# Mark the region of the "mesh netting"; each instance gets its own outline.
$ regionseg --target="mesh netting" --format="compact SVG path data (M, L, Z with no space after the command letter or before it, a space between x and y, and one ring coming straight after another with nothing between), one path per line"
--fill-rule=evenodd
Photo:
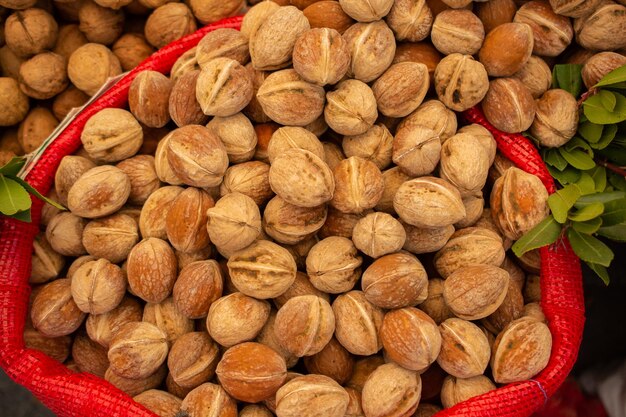
M28 389L58 416L126 416L157 417L126 394L102 379L86 373L76 373L39 351L25 348L23 334L30 292L29 281L33 240L38 231L42 202L34 198L32 209L33 222L29 224L4 217L0 218L0 365L11 378ZM542 306L553 335L552 354L547 368L532 381L510 384L481 396L473 398L441 412L436 416L486 416L517 417L528 416L541 407L563 382L574 364L581 340L584 321L584 307L580 264L567 242L541 249L541 276ZM208 26L159 50L78 115L49 147L27 177L27 181L44 195L50 190L57 167L63 157L76 151L80 145L80 134L87 120L94 114L105 107L125 107L130 84L136 75L143 70L152 70L167 73L180 55L196 45L206 33L219 28L239 28L242 17L233 17ZM554 183L534 146L524 136L499 132L488 123L478 108L465 112L464 116L469 122L482 124L494 134L500 151L520 168L540 177L550 192L554 192Z

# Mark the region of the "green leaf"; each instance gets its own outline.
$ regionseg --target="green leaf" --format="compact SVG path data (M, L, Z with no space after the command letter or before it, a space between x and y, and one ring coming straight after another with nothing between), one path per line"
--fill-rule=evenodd
M622 166L626 166L626 146L616 144L614 140L611 144L604 149L596 151L596 153L606 158L608 162L614 163L615 165Z
M570 213L568 216L569 219L575 222L585 222L596 218L601 215L604 211L604 205L601 203L594 203L576 211L575 213Z
M525 253L531 250L535 249L554 243L560 235L562 226L556 222L552 215L547 217L524 235L513 244L512 249L515 254L520 257Z
M17 182L12 179L0 174L0 213L10 216L20 211L28 210L31 206L31 200L27 191Z
M604 204L613 201L622 199L626 197L626 193L622 191L614 191L610 192L607 192L592 194L580 197L575 203L575 207L579 209L592 204L597 203L602 203Z
M588 221L580 222L573 222L572 227L576 230L581 233L588 234L592 234L597 232L601 226L602 222L601 218L597 217Z
M626 178L615 173L611 172L609 174L609 181L612 186L619 190L624 191L626 192Z
M599 264L606 267L609 266L614 256L609 247L595 237L581 233L571 228L567 232L568 238L575 253L581 260L588 262Z
M548 199L548 203L554 217L559 223L564 223L567 219L569 209L570 210L581 195L579 188L576 185L570 184L550 195Z
M580 177L576 184L580 190L582 195L586 195L595 193L595 183L591 175L585 172L582 172Z
M66 208L60 204L55 201L44 196L24 180L18 177L10 177L24 187L27 190L41 200L47 203L60 210L66 210Z
M617 133L618 129L616 125L605 125L602 135L599 141L595 143L590 143L590 147L600 150L606 148L614 139Z
M554 66L553 73L553 87L563 89L571 93L574 97L578 97L582 88L582 79L581 75L582 65L576 64L560 64Z
M552 177L556 178L560 184L564 186L568 184L575 183L579 179L581 175L581 171L575 169L569 166L564 170L560 171L548 165L548 169Z
M588 170L594 168L596 165L591 156L589 156L586 152L576 149L571 151L567 151L562 148L558 148L560 153L567 162L575 168L582 170Z
M598 142L602 136L604 125L601 125L589 122L585 122L579 125L578 131L583 137L583 138L592 143Z
M613 93L616 99L616 104L614 110L611 112L607 110L603 105L601 95L599 94L592 96L583 102L583 109L585 114L589 121L599 124L613 124L618 123L626 119L626 97L618 93Z
M603 77L594 87L606 86L613 85L619 83L626 82L626 65L624 65L610 72Z
M593 155L593 151L588 142L587 142L578 136L575 136L567 142L562 148L563 148L568 152L572 151L576 149L580 149L586 151L591 156Z
M28 209L27 210L21 211L9 216L18 220L29 223L31 222L31 211L32 210Z
M626 222L626 199L622 199L620 200L615 200L605 204L605 208L604 213L602 216L603 224L605 226L611 226Z
M615 225L606 227L602 227L598 229L597 234L605 237L615 241L626 242L626 223L625 223Z
M608 286L610 282L610 278L607 270L604 266L593 263L587 262L585 262L589 268L597 274L607 286Z
M607 111L612 112L614 111L616 106L617 100L615 94L609 91L605 90L600 90L598 94L600 97L601 102L603 106Z
M606 169L602 166L598 166L589 172L594 182L595 186L595 193L601 193L606 189L607 181Z
M551 148L553 149L545 149L543 157L547 164L552 166L561 171L563 171L568 165L567 161L562 157L557 149Z
M16 175L24 165L26 163L26 159L23 157L14 157L8 162L4 166L0 167L0 174L9 175Z

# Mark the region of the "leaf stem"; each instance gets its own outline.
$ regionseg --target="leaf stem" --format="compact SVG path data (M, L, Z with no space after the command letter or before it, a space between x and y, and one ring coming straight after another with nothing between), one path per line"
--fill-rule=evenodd
M580 107L581 107L584 101L585 101L590 97L597 94L599 90L596 88L591 88L591 89L582 94L577 103L579 108Z
M598 158L594 158L595 162L600 165L621 176L626 177L626 170L623 168L609 162Z

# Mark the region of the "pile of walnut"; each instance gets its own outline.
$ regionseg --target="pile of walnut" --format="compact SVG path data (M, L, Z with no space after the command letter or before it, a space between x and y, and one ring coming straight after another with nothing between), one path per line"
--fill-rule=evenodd
M162 416L237 416L295 416L425 416L506 383L532 378L548 364L552 338L539 304L539 258L536 251L519 260L506 257L507 248L547 215L547 193L542 183L498 155L493 137L481 125L458 126L456 113L481 102L491 123L508 132L530 129L543 144L561 144L577 130L576 100L563 90L550 90L550 68L542 58L560 55L575 36L570 19L554 13L548 4L529 2L517 10L512 1L498 0L476 4L476 14L464 9L435 12L422 1L400 0L317 2L304 9L264 1L250 9L239 32L228 28L212 32L176 62L169 77L155 72L142 72L130 85L129 110L105 109L90 118L82 134L83 149L62 161L55 178L55 196L70 212L45 207L42 222L48 228L36 238L33 257L31 321L25 333L26 345L40 349L75 369L101 376ZM552 1L555 11L573 18L579 44L588 49L624 47L626 8L612 3ZM615 52L591 55L584 69L588 86L625 58ZM101 64L90 64L79 71L81 81L97 86ZM79 48L70 59L70 79L73 57L84 52L82 63L92 62L90 47ZM573 61L593 54L579 49ZM445 1L452 6L467 6L467 1Z

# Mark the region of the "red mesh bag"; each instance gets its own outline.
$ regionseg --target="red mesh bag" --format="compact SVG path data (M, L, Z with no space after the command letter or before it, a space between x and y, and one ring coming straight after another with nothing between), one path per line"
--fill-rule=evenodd
M41 200L33 199L32 212L33 220L30 224L4 217L0 218L0 365L11 378L31 391L48 407L59 416L128 416L157 417L153 413L136 403L127 395L107 382L90 374L74 372L39 351L25 348L23 336L30 291L28 281L31 268L31 256L33 240L38 231L42 205ZM541 249L541 276L542 306L553 335L553 346L550 361L546 369L532 380L508 385L440 412L437 416L484 416L517 417L528 416L542 407L566 378L576 359L581 340L584 321L584 307L580 263L566 241ZM122 79L81 113L76 118L46 150L26 179L34 187L44 195L48 192L52 184L55 172L63 156L74 153L80 145L80 134L87 120L102 108L125 106L130 83L138 73L144 70L152 70L167 73L180 55L197 44L206 33L219 28L239 28L242 17L233 17L206 27L161 49ZM482 124L494 134L500 151L520 168L540 177L550 193L555 191L554 183L534 146L524 136L499 132L488 123L479 109L471 109L463 115L468 122Z

